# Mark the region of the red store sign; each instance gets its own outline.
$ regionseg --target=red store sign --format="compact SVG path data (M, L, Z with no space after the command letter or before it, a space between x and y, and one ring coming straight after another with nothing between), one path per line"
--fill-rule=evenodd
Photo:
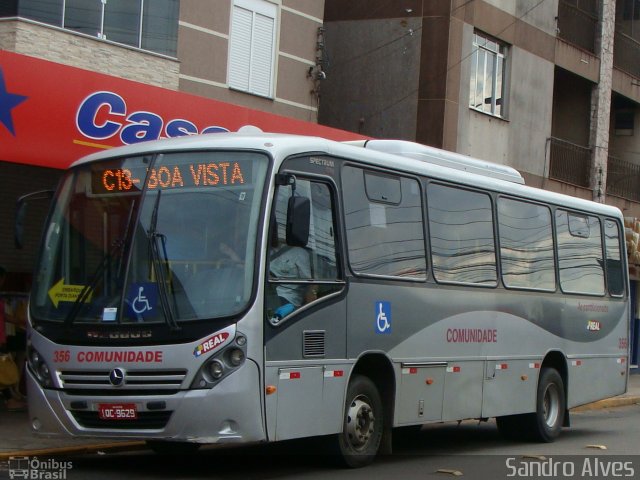
M0 51L0 160L48 167L65 168L80 157L98 150L144 141L190 134L235 131L246 125L252 125L268 132L313 135L340 141L364 138L356 134L188 94L113 77L5 51Z

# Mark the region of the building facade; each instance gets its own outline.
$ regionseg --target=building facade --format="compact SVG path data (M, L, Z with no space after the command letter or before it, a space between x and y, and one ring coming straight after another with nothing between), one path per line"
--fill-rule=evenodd
M322 67L327 79L321 85L320 122L370 136L411 140L517 168L529 185L615 205L629 218L628 226L638 225L634 218L640 217L640 130L634 127L640 120L640 2L634 0L408 0L393 2L386 0L351 1L326 0ZM632 289L635 293L640 256L630 254ZM638 313L634 313L635 344L633 361L637 364ZM638 241L629 243L630 251L637 248ZM630 227L626 236L635 236Z
M640 42L639 3L629 0L527 0L515 2L504 0L356 1L345 7L339 0L327 0L325 17L326 81L322 83L320 118L322 123L378 137L407 139L515 167L527 178L528 184L617 205L631 216L640 216L640 192L628 181L632 175L639 182L640 134L632 128L638 120L640 96ZM349 43L349 49L339 47ZM592 179L591 171L597 165Z

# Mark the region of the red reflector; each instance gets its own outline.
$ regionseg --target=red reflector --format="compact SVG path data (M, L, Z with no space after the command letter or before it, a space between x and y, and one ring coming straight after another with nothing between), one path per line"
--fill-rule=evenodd
M343 377L344 373L342 370L338 370L334 371L334 377Z
M409 373L412 374L417 374L418 370L416 367L412 367L409 369Z
M456 372L460 372L461 368L458 366L454 366L453 368L453 372L458 373Z
M290 372L290 379L299 379L301 375L300 372Z

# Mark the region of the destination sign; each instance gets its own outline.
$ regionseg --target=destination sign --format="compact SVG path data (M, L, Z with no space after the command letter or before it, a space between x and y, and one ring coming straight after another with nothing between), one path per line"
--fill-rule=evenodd
M160 189L169 189L230 186L238 186L250 183L252 162L224 161L220 162L179 164L158 166L150 169L146 168L133 170L126 168L107 168L92 171L92 193L97 194L117 194L138 192L142 190L144 179L147 179L147 189L151 190Z

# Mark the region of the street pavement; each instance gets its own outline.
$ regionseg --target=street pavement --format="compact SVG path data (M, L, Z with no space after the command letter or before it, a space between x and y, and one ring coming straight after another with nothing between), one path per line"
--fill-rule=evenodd
M116 441L112 439L61 437L50 438L34 435L29 425L28 412L13 412L7 411L4 405L0 405L0 460L5 460L14 456L35 456L76 455L86 453L96 453L109 451L141 449L146 448L144 442L136 441ZM583 411L595 409L604 409L627 405L640 404L640 374L631 374L629 378L628 391L623 395L603 400L576 408L575 411Z

